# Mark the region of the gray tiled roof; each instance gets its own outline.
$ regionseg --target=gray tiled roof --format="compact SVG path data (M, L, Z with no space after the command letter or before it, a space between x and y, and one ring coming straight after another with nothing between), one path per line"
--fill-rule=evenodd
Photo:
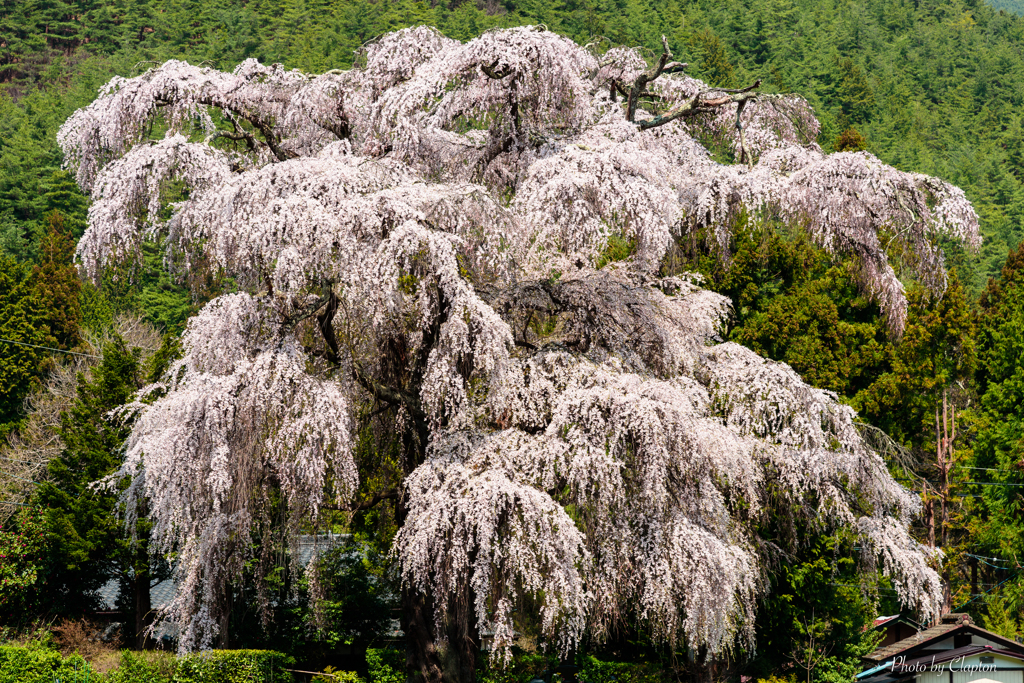
M152 608L161 608L168 604L176 591L176 585L173 580L168 579L159 582L151 587L150 592ZM113 611L117 609L117 601L120 594L120 587L118 579L111 579L98 590L100 601L100 611Z
M301 568L308 565L316 551L321 553L330 548L352 539L350 534L322 534L320 535L300 535L294 548L296 561ZM161 608L167 605L173 598L177 590L176 583L171 579L166 579L152 586L150 590L152 608ZM111 579L99 589L100 605L100 611L113 611L117 609L117 602L120 592L120 585L118 579Z
M962 627L962 624L950 623L941 623L919 632L915 635L877 649L864 657L866 660L882 662L903 651L920 644L937 638Z
M941 641L953 636L955 631L960 631L979 636L1016 652L1022 652L1021 645L1000 635L982 628L971 622L969 615L952 613L943 616L941 622L914 635L877 649L863 658L865 661L879 663L887 661L893 657L917 646L932 642Z

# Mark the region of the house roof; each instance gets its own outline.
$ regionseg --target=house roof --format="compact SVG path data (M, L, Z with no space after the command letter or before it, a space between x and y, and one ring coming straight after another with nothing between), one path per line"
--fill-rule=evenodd
M1002 646L1013 652L1024 653L1024 647L1012 640L977 626L971 622L968 614L946 614L939 623L919 632L915 635L882 647L863 657L864 661L878 664L888 661L899 655L909 656L917 649L926 649L930 644L949 638L961 632L979 636Z
M894 667L895 658L889 659L875 667L863 672L856 677L859 683L895 683L901 680L914 677L918 665L929 667L976 655L991 654L1024 661L1024 649L1019 647L1015 650L1011 650L984 645L970 645L945 651L938 653L931 653L901 662L899 667Z
M963 657L967 657L982 654L995 654L1024 661L1024 651L1019 649L1015 651L986 645L970 645L945 651L940 654L931 654L915 658L906 662L907 667L919 664L928 664L932 663L941 664Z
M321 534L319 535L300 535L291 551L294 552L294 558L299 567L305 568L313 558L314 553L321 552L351 540L351 534ZM155 609L163 608L168 605L177 593L177 584L171 579L166 579L152 585L150 591L151 606ZM100 601L100 612L114 612L117 608L117 604L120 593L120 584L117 578L110 580L97 591Z
M910 617L907 613L901 613L894 615L877 617L870 626L865 629L876 629L883 628L896 623L900 623L908 625L917 630L921 630L921 625Z

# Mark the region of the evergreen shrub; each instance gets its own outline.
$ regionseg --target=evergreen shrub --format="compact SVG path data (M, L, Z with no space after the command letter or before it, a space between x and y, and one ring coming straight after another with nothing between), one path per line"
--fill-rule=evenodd
M108 674L103 683L171 683L176 668L177 660L171 653L141 653L125 650L121 654L119 666ZM164 656L152 656L161 654Z
M371 683L404 683L406 680L404 652L394 649L383 649L369 648L366 653L368 672Z
M602 661L588 655L582 663L578 678L587 683L609 683L613 680L617 683L658 683L663 679L658 668L648 664Z
M39 644L0 646L0 683L293 683L292 674L284 669L294 665L294 659L280 652L263 650L210 651L178 658L175 665L174 657L155 658L146 653L122 652L119 666L105 676L97 672L84 658L76 654L65 658L57 651Z
M65 658L57 651L38 645L2 645L0 649L0 683L99 683L101 678L80 655L75 655Z
M291 675L285 668L294 666L295 659L277 651L265 650L213 650L181 657L171 683L290 683L294 680Z

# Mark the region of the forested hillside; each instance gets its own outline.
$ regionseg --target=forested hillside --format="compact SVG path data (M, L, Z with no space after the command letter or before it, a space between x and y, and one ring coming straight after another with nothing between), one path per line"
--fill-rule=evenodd
M1012 13L1016 0L1000 0L1002 11L980 0L723 0L713 3L679 0L491 0L459 2L272 0L43 2L0 0L0 437L9 440L0 457L0 492L2 521L19 509L46 509L46 525L26 516L13 531L0 530L0 548L22 548L27 533L40 533L39 549L10 551L19 581L0 586L0 625L36 615L76 617L95 607L92 591L105 579L120 581L138 600L125 608L141 634L146 618L139 586L168 568L124 544L116 496L89 486L115 470L129 429L109 422L137 389L154 380L178 357L185 321L211 299L244 286L199 258L194 272L171 274L160 243L145 242L137 262L104 270L96 282L75 276L72 245L85 233L89 200L63 165L56 130L114 75L133 77L172 58L228 71L249 57L316 74L362 64L364 46L396 28L432 24L449 37L465 42L492 28L541 24L600 54L613 46L640 46L651 65L662 52L662 37L688 73L718 87L741 89L761 80L761 91L803 95L822 125L817 140L825 152L867 150L902 171L932 175L962 188L978 213L984 242L976 252L953 240L942 243L951 271L941 294L917 277L918 256L895 246L887 254L906 289L906 323L896 330L864 277L864 264L854 253L827 253L795 222L763 221L744 212L729 217L724 260L712 227L671 244L657 275L670 278L691 270L732 304L722 337L789 365L808 385L829 391L857 411L859 433L885 456L893 477L925 500L913 530L919 541L943 549L944 608L971 612L979 622L1014 637L1024 617L1023 524L1024 385L1020 379L1024 335L1024 86L1024 19ZM848 680L873 641L864 629L875 615L899 610L895 582L853 559L862 547L853 533L819 533L780 563L757 611L757 656L730 663L727 674L765 676L789 672L815 632L828 641L831 655L806 675L819 683ZM309 586L295 587L279 574L256 577L277 557L262 556L252 563L231 615L233 642L299 653L351 641L341 625L318 643L307 642ZM354 535L369 560L352 570L363 588L392 579L384 559L403 511L374 507L364 489L362 503L330 519ZM685 661L684 653L660 650L649 634L626 623L594 652L649 662ZM355 451L376 460L378 470L359 472L360 481L395 487L399 448L368 427L356 435ZM820 529L804 518L769 517L757 530L770 546ZM614 233L594 264L599 267L635 257L638 238ZM272 628L241 597L255 586L278 591ZM526 346L553 332L555 321L531 315L520 324ZM899 245L903 231L882 227L883 247ZM337 580L337 606L352 598L346 575ZM738 162L727 147L711 148L720 162ZM148 543L149 523L140 512L135 531ZM170 183L167 203L189 195ZM552 271L544 287L556 289L562 271ZM401 292L416 292L416 280L402 280ZM367 424L388 407L364 410ZM372 600L386 602L390 594L377 587ZM25 592L37 575L44 589ZM405 357L405 346L384 353Z
M58 159L52 142L55 126L113 73L130 75L172 56L227 69L248 57L314 72L349 66L355 48L388 30L424 22L462 41L490 27L542 23L581 42L598 41L657 49L663 33L676 54L693 64L693 73L724 87L741 86L762 78L772 90L797 92L810 99L823 126L819 141L830 150L847 128L860 132L867 149L900 168L936 175L965 188L982 217L986 244L978 259L965 259L960 267L970 293L978 294L1022 235L1024 139L1020 111L1024 88L1024 20L980 2L785 0L704 4L680 2L545 2L442 3L343 1L329 2L121 2L37 3L8 0L0 13L0 80L8 86L0 108L0 236L4 249L22 259L31 257Z

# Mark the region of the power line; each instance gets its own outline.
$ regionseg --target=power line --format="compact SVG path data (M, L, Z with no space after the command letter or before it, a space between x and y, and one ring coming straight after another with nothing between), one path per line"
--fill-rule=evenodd
M985 559L979 558L973 555L967 554L968 556L979 560L983 564L990 567L1000 570L1007 570L1011 568L999 565L993 564Z
M39 483L19 476L8 473L3 473L3 476L8 476L25 482L35 484L33 485L38 485Z
M39 461L29 460L14 458L7 456L0 455L0 459L9 460L7 461L25 463L36 465L44 465L48 464L48 461Z
M976 485L993 486L1016 487L1024 487L1024 483L998 482L957 481L951 481L946 483L950 486L961 485ZM923 479L917 480L904 477L893 477L896 481L915 483L918 481L923 481L929 484L938 485L943 483L938 481Z
M979 597L984 597L1002 585L1019 575L1019 572L1016 572L995 586L987 591L975 595L965 602L954 609L960 609L969 604Z
M987 557L974 554L966 553L967 556L972 557L977 559L995 561L1000 562L1009 563L1012 561L999 558L991 557Z
M6 339L0 338L0 342L5 342L11 344L33 348L41 349L59 353L102 360L102 356L98 356L94 355L68 351L51 347L37 345Z

